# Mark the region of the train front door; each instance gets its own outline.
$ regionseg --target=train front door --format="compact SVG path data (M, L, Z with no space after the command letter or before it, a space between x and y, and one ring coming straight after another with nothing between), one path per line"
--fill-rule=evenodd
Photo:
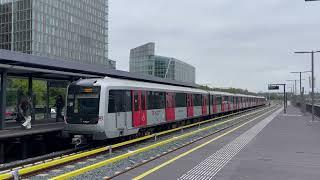
M132 102L133 106L132 107L132 111L133 127L147 126L147 118L146 101L146 92L144 91L132 91Z
M187 94L187 117L193 117L194 115L193 99L193 95L191 94Z
M166 93L166 120L167 122L174 121L175 119L175 102L174 93Z

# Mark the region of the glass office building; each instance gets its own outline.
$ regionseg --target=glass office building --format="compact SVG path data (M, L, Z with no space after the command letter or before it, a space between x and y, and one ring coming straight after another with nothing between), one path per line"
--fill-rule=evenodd
M0 49L4 49L26 53L41 56L64 59L76 61L87 64L91 64L104 65L108 67L116 64L108 59L108 0L0 0Z
M148 43L130 50L130 72L141 74L152 75L158 77L170 79L185 82L195 83L195 67L184 62L174 58L155 55L155 43Z

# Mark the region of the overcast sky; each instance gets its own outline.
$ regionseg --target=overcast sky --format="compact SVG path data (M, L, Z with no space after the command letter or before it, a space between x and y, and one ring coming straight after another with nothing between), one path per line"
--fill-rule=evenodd
M156 53L160 55L174 57L196 66L196 83L201 84L208 84L215 87L227 87L246 88L251 91L266 91L267 83L285 82L285 80L298 78L298 75L289 74L290 71L311 70L311 55L294 55L293 51L310 50L320 50L320 1L306 3L302 0L197 0L109 0L109 58L116 60L118 69L129 71L129 49L150 42L156 42ZM320 54L315 56L316 88L320 88ZM304 85L309 92L309 81L305 81ZM308 75L304 75L307 80Z

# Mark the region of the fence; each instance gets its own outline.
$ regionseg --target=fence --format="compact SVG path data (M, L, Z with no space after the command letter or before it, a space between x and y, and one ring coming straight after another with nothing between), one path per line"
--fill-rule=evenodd
M315 116L320 117L320 105L316 105L315 104L314 109ZM312 105L310 104L306 104L306 108L307 112L313 113L312 112Z

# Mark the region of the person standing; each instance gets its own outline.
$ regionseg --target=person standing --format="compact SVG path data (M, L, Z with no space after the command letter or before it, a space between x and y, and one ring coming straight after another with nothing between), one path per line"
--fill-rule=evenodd
M31 104L31 98L25 97L23 97L19 106L20 110L25 121L22 125L25 129L31 129L31 113L32 109Z
M59 119L63 119L62 112L64 105L64 101L61 95L58 95L56 99L55 108L56 106L56 122L59 122Z

